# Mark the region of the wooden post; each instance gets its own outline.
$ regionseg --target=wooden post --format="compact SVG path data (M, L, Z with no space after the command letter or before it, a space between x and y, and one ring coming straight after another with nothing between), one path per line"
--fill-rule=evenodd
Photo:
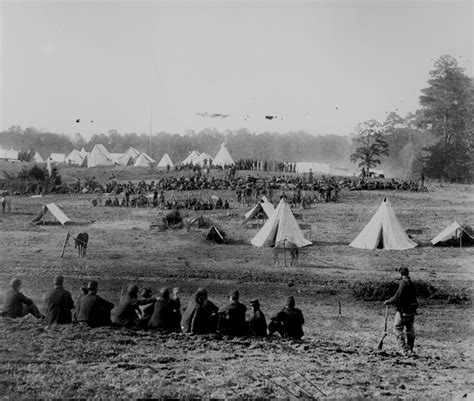
M68 240L71 234L69 230L67 232L66 238L64 242L61 254L61 256L59 257L63 258L65 250L65 249L67 245Z

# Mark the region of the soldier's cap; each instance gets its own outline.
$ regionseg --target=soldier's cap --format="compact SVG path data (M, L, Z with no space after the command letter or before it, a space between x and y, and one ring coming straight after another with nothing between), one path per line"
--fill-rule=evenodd
M295 300L293 296L289 296L287 299L286 304L288 306L294 306L295 304Z
M170 289L166 287L164 287L159 290L160 297L167 299L170 297Z
M98 282L93 280L91 282L90 280L87 286L88 290L97 290L98 288Z
M206 295L207 297L208 293L207 289L203 288L198 288L197 292L203 294L205 297Z
M59 275L55 277L54 281L54 285L57 286L63 285L64 281L64 277L61 275Z
M399 271L402 276L407 276L408 278L409 274L409 269L407 267L403 266L399 268Z
M19 278L15 278L11 280L10 285L11 287L16 288L22 285L20 284L22 283L20 279Z
M127 289L127 293L128 295L137 294L138 292L138 286L134 285L129 285Z
M233 299L236 300L238 300L240 296L240 294L238 290L233 290L235 291L230 292L229 296Z
M258 299L254 299L250 301L250 303L251 305L260 306L259 300Z

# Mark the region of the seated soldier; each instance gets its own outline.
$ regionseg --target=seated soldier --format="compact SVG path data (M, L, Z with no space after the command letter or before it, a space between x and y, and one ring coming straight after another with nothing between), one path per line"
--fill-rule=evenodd
M17 318L25 316L30 314L39 319L46 317L39 312L38 308L34 305L33 301L20 292L20 288L22 284L21 280L15 277L10 283L11 289L5 293L4 301L4 305L2 315L3 317Z
M130 285L127 290L126 294L122 296L115 311L114 323L120 326L129 328L146 326L149 320L149 317L139 318L140 305L152 304L157 300L154 298L147 298L142 300L138 300L138 287L135 285Z
M217 328L219 317L219 309L213 302L208 299L208 292L205 288L201 288L197 291L201 291L203 293L204 299L203 304L203 308L209 313L210 319L210 332L214 332L218 329Z
M206 334L211 332L211 317L208 311L204 308L203 304L205 300L205 293L200 289L198 289L194 296L193 302L190 302L183 315L181 323L181 328L184 333L201 334Z
M250 303L253 309L253 313L248 323L249 325L249 331L252 336L258 336L267 337L267 325L265 317L263 313L260 309L260 304L258 299L250 300Z
M219 320L218 329L221 333L233 336L242 336L247 334L247 327L245 315L247 310L246 306L239 302L239 291L235 290L229 296L230 303L219 310Z
M78 310L76 308L77 319L80 323L85 324L91 327L98 327L111 325L111 311L114 307L114 304L107 301L97 295L98 285L97 281L90 281L87 287L88 293L81 298L80 304Z
M80 305L82 297L88 293L89 291L86 283L83 283L81 286L79 295L78 296L76 299L75 305L75 309L73 315L73 322L76 323L78 322L77 315L78 312L80 308Z
M160 296L154 304L154 310L147 327L162 329L166 331L174 332L178 332L182 329L180 325L181 319L181 315L178 303L170 298L170 291L167 287L160 290Z
M286 307L271 318L271 323L267 326L271 336L275 332L279 332L280 336L296 339L301 339L304 334L302 327L304 323L304 318L301 310L295 307L295 300L293 296L287 298Z
M63 286L64 278L63 276L57 276L54 281L54 288L47 296L45 300L46 306L46 324L67 324L72 322L72 309L74 309L74 303L71 295L69 291L65 290Z

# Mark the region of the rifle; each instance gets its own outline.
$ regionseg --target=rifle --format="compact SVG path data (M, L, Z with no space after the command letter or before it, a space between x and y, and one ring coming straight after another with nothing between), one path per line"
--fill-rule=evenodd
M385 316L384 331L380 340L378 344L378 350L382 350L384 337L385 338L388 335L387 330L388 311L388 306L387 304L385 311Z

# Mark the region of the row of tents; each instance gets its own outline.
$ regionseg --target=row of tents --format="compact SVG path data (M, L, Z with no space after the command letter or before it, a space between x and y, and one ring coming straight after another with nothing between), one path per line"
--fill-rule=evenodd
M288 204L283 197L275 209L265 196L245 216L244 223L260 216L266 217L267 221L251 241L251 244L257 247L270 247L284 245L285 241L294 244L298 247L304 247L313 243L306 239ZM360 233L349 245L354 248L367 249L406 250L414 248L418 245L411 240L397 218L390 202L386 198L371 219ZM443 230L429 242L433 245L465 245L474 243L474 233L470 227L462 225L455 221ZM63 225L71 221L68 217L54 202L43 206L31 222L37 224L45 221L45 215L49 212Z
M42 163L46 162L53 163L62 163L84 167L89 167L119 165L125 166L142 167L156 166L163 169L174 168L174 163L166 152L158 163L151 157L145 153L131 147L125 153L110 153L103 144L96 144L90 152L87 152L84 147L80 151L75 149L67 155L60 153L53 153L45 161L37 151L33 159L37 163ZM180 164L183 165L216 166L230 166L235 164L225 144L222 144L220 149L215 158L206 153L200 153L194 149Z
M294 244L298 247L303 247L312 244L305 237L294 216L288 204L283 197L275 210L266 197L262 197L261 201L250 210L245 216L244 224L254 217L262 216L267 218L266 222L251 242L254 246L261 247L277 246L283 244L285 240ZM415 248L418 244L411 240L397 218L390 202L385 198L381 205L371 219L360 233L349 245L354 248L368 249L405 250ZM432 245L450 244L450 245L474 243L474 233L468 226L464 226L455 221L442 231L430 241Z

